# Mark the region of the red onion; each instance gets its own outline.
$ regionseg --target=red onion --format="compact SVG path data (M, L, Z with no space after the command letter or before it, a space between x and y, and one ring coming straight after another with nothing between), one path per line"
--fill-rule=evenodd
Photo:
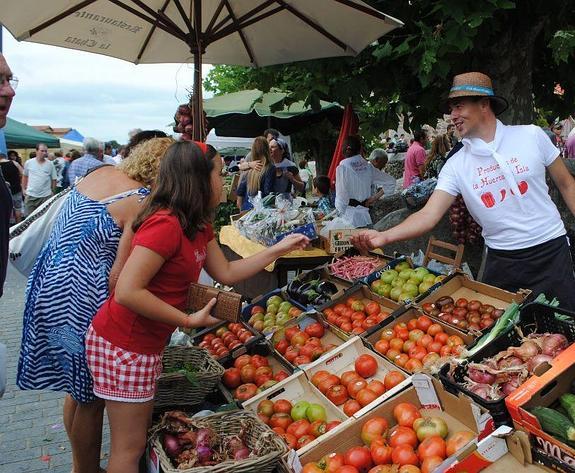
M510 347L507 351L511 354L515 355L522 359L523 361L527 361L539 354L540 352L539 346L534 341L528 340L522 343L520 347Z
M549 362L553 359L551 356L543 354L538 354L529 360L528 365L528 371L533 374L537 367L543 363L545 363Z
M469 367L468 371L468 375L471 380L477 383L490 385L495 382L496 376L492 374L474 367Z
M163 439L163 445L167 455L171 457L176 457L180 453L182 448L177 437L173 435L165 433Z
M511 355L512 356L507 356L498 361L498 369L502 369L506 368L522 366L524 363L521 359L515 356Z
M211 447L216 437L215 433L212 429L208 428L202 428L197 430L197 443L198 447L203 446Z
M470 391L480 397L484 399L489 400L491 399L491 386L484 384L476 384L468 388Z
M205 445L198 445L197 449L196 450L200 464L211 461L212 456L213 454L213 450L209 447Z
M250 450L246 447L244 445L244 447L238 450L234 453L234 460L242 460L248 458L250 454Z
M504 396L506 396L510 394L514 391L521 385L523 381L520 377L513 377L515 378L511 378L508 382L502 384L501 387L502 392Z
M565 336L561 334L546 334L542 341L542 353L549 356L554 357L567 348L569 344Z

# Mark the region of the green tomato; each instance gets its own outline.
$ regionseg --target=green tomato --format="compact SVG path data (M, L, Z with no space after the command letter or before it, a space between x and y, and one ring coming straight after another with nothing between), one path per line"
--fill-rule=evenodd
M266 305L268 306L272 304L280 306L279 305L284 301L281 296L275 295L273 296L272 296L266 301Z
M267 307L267 313L269 313L276 314L279 310L279 304L269 304Z
M285 325L290 319L291 318L288 313L284 312L279 312L276 317L276 323L279 325Z
M284 301L279 306L278 312L289 312L289 310L292 306L292 304L290 302Z
M327 417L326 411L324 407L318 404L313 404L313 403L309 405L306 411L306 416L309 421L313 422L317 420L326 421Z
M430 282L431 284L435 284L435 282L436 276L433 274L426 274L423 278L423 282Z
M407 283L402 286L402 291L403 293L411 295L411 298L413 298L419 294L418 286L415 284L407 282Z
M303 419L307 418L306 417L306 412L310 405L310 403L306 401L298 401L292 408L290 413L293 420L295 421Z
M395 270L398 272L400 272L403 270L407 269L411 269L411 265L406 261L402 261L395 266Z
M423 281L418 287L419 293L422 294L430 289L433 285L433 283Z
M390 293L392 289L392 288L391 284L384 284L380 287L380 291L379 293L381 296L389 298L390 297Z
M390 292L390 298L395 301L398 301L400 296L402 293L402 289L399 287L394 287Z
M410 269L403 269L399 274L399 278L406 280L410 279L410 278L412 274L412 270Z
M384 271L380 277L380 280L387 284L389 284L395 279L398 277L398 272L394 270L386 270L388 271Z

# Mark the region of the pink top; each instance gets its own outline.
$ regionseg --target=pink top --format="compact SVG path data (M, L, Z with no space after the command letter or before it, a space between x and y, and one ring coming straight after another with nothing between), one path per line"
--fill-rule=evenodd
M413 184L413 178L422 176L420 176L418 167L423 166L427 155L425 150L418 141L414 141L408 150L404 161L404 165L403 188L406 188Z

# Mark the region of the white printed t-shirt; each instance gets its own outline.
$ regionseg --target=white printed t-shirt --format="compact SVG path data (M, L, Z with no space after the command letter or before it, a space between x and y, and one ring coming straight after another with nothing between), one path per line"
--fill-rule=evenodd
M440 173L436 190L442 190L454 196L461 194L470 213L483 229L482 234L488 247L493 249L512 250L528 248L551 240L565 234L565 228L555 204L551 200L545 180L545 170L559 155L558 151L541 128L534 125L518 126L507 126L498 121L496 134L497 152L503 157L517 184L521 197L516 196L495 158L491 156L473 154L469 140L464 140L463 148L452 156L446 163Z

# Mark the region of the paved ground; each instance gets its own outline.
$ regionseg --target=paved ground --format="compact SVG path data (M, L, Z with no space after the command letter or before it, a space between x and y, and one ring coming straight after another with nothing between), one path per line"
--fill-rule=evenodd
M70 447L62 423L62 407L64 397L62 393L47 391L20 391L15 384L16 369L21 336L25 284L26 280L10 266L3 296L0 300L0 341L8 346L8 384L6 393L0 401L0 473L33 473L43 471L66 473L71 472L71 460ZM106 432L104 441L103 466L108 449L108 432Z

